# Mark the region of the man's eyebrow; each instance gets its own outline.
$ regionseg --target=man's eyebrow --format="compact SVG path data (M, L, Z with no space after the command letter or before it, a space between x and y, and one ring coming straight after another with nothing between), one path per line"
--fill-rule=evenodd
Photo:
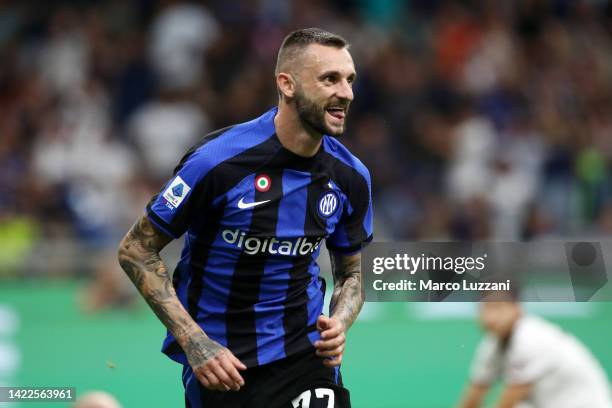
M332 75L341 76L341 72L337 70L327 70L317 76L320 78L324 78L324 77ZM351 78L355 79L357 75L355 72L351 72L348 76L350 78Z
M321 78L332 75L340 75L340 72L336 70L327 70L317 76L320 78Z

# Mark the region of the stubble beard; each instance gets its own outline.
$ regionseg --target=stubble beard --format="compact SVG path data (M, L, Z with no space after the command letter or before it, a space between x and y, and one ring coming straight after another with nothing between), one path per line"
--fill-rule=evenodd
M327 126L325 119L326 112L323 106L319 106L312 100L305 96L301 89L297 89L294 96L295 105L298 116L303 126L307 129L309 128L315 131L321 135L325 134L330 136L337 137L341 136L344 130L344 126L338 131L334 131Z

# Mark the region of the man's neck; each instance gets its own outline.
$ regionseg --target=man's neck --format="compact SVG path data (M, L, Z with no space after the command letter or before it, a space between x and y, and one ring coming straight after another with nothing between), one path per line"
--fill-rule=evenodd
M295 109L282 101L280 101L277 114L274 119L274 123L277 135L283 147L295 154L304 157L313 157L318 151L322 142L322 135L314 130L307 130L302 123Z
M510 326L508 330L500 339L502 343L502 345L507 345L512 337L513 334L516 330L517 325L519 321L523 315L523 311L519 311L512 321Z

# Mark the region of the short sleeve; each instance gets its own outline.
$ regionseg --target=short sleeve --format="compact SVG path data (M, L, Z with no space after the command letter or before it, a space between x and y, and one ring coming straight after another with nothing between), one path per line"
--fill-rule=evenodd
M372 232L373 228L372 211L371 184L369 172L363 166L363 172L355 173L355 176L350 180L349 187L347 194L347 202L343 213L335 229L326 240L326 244L328 249L345 253L352 253L359 252L363 246L370 242L373 237Z
M486 336L480 343L476 351L474 359L471 366L470 379L472 383L482 385L488 385L496 381L500 377L502 364L502 357L499 348L499 342L491 336Z
M505 367L504 377L507 383L514 385L535 383L544 376L551 366L550 353L539 348L543 346L536 341L520 341L512 347L507 363Z
M151 199L147 206L146 212L151 222L161 230L173 238L178 238L186 231L197 216L199 208L206 204L209 191L204 185L204 181L207 170L211 167L206 154L196 151L185 156L175 170L173 176L164 186L160 192Z

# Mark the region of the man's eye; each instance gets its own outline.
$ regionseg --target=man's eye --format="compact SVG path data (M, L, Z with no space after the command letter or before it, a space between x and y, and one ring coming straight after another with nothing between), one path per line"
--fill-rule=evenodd
M324 77L324 81L326 82L330 82L331 83L335 82L335 77L331 75Z

